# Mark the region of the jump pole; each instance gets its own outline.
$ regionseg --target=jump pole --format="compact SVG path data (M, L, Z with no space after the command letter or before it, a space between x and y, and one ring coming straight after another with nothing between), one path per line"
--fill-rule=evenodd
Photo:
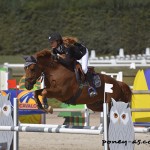
M113 93L112 86L113 88L113 84L105 83L104 89L104 99L103 108L104 122L104 140L107 141L108 141L108 103L106 103L106 95L105 94L108 93ZM104 144L104 150L108 150L108 146L107 142L105 143Z
M38 132L55 133L69 133L74 134L72 133L77 134L85 134L100 135L101 129L100 131L99 127L91 126L93 127L84 127L80 129L72 128L63 128L66 126L62 125L61 126L59 125L48 125L42 124L44 125L26 124L20 124L18 127L18 103L17 98L14 98L14 126L0 126L0 130L7 131L15 131L14 138L14 150L18 150L18 131L21 132Z
M108 141L108 119L107 121L108 117L107 119L108 111L108 104L104 102L103 104L103 108L104 120L104 140L107 141ZM108 150L108 146L107 142L105 143L104 144L104 150Z
M55 133L63 133L80 134L85 134L96 135L100 135L101 133L101 128L95 127L96 126L89 127L85 127L81 129L77 129L65 128L61 127L63 126L62 124L60 128L59 125L53 125L54 127L47 127L49 126L51 125L45 125L43 123L42 127L38 127L32 126L34 127L28 125L26 126L18 126L18 102L17 98L14 98L14 102L12 103L14 103L13 114L14 126L0 126L0 130L5 131L14 131L13 145L13 149L16 150L20 149L19 148L19 132L38 132ZM46 127L44 126L48 126Z
M89 118L90 114L89 108L88 110L86 103L84 106L85 112L84 113L85 121L84 126L89 126L90 122L90 116Z
M100 130L83 129L78 129L62 128L55 128L39 127L28 127L14 126L15 127L9 126L1 126L0 129L4 131L11 131L26 132L37 132L52 133L63 133L70 134L68 133L73 134L85 134L96 135L100 135ZM15 148L14 150L16 150Z
M17 126L18 126L18 102L17 98L14 98L13 104L14 104L13 116L14 126L14 127ZM14 133L13 144L13 148L14 150L18 150L19 148L19 135L18 131L15 131Z
M77 129L85 129L96 130L100 130L101 132L101 127L99 126L75 126L61 125L46 124L20 124L19 127L37 127L52 128L62 128Z

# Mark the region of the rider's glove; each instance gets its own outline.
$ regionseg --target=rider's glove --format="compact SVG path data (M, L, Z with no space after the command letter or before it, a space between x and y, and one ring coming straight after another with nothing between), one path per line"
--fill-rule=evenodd
M76 46L81 47L82 45L81 44L76 42L76 43L73 44Z
M58 60L58 58L57 54L53 54L52 57L54 60Z

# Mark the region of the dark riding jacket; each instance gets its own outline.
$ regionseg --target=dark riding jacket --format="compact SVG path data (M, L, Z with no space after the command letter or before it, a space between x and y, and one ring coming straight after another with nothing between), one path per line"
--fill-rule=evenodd
M79 43L73 43L75 44L68 47L65 47L63 44L58 47L59 48L55 48L53 49L53 53L54 55L61 54L59 55L64 54L67 56L65 57L67 58L63 59L59 57L59 61L63 64L67 65L68 66L71 60L80 60L86 53L86 47Z

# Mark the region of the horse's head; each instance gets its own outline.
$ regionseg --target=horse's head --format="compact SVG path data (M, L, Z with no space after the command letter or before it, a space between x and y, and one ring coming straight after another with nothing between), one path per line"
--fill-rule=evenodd
M36 58L32 56L26 56L25 58L24 56L25 62L26 60L24 69L25 71L25 87L27 90L31 90L39 77L40 77L42 72L38 65Z

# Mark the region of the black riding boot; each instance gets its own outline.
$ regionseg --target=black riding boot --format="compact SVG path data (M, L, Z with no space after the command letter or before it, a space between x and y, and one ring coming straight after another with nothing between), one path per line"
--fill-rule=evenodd
M91 98L92 97L93 97L97 95L96 89L94 87L92 78L93 78L91 73L89 72L87 72L86 77L87 80L89 84L88 92Z

